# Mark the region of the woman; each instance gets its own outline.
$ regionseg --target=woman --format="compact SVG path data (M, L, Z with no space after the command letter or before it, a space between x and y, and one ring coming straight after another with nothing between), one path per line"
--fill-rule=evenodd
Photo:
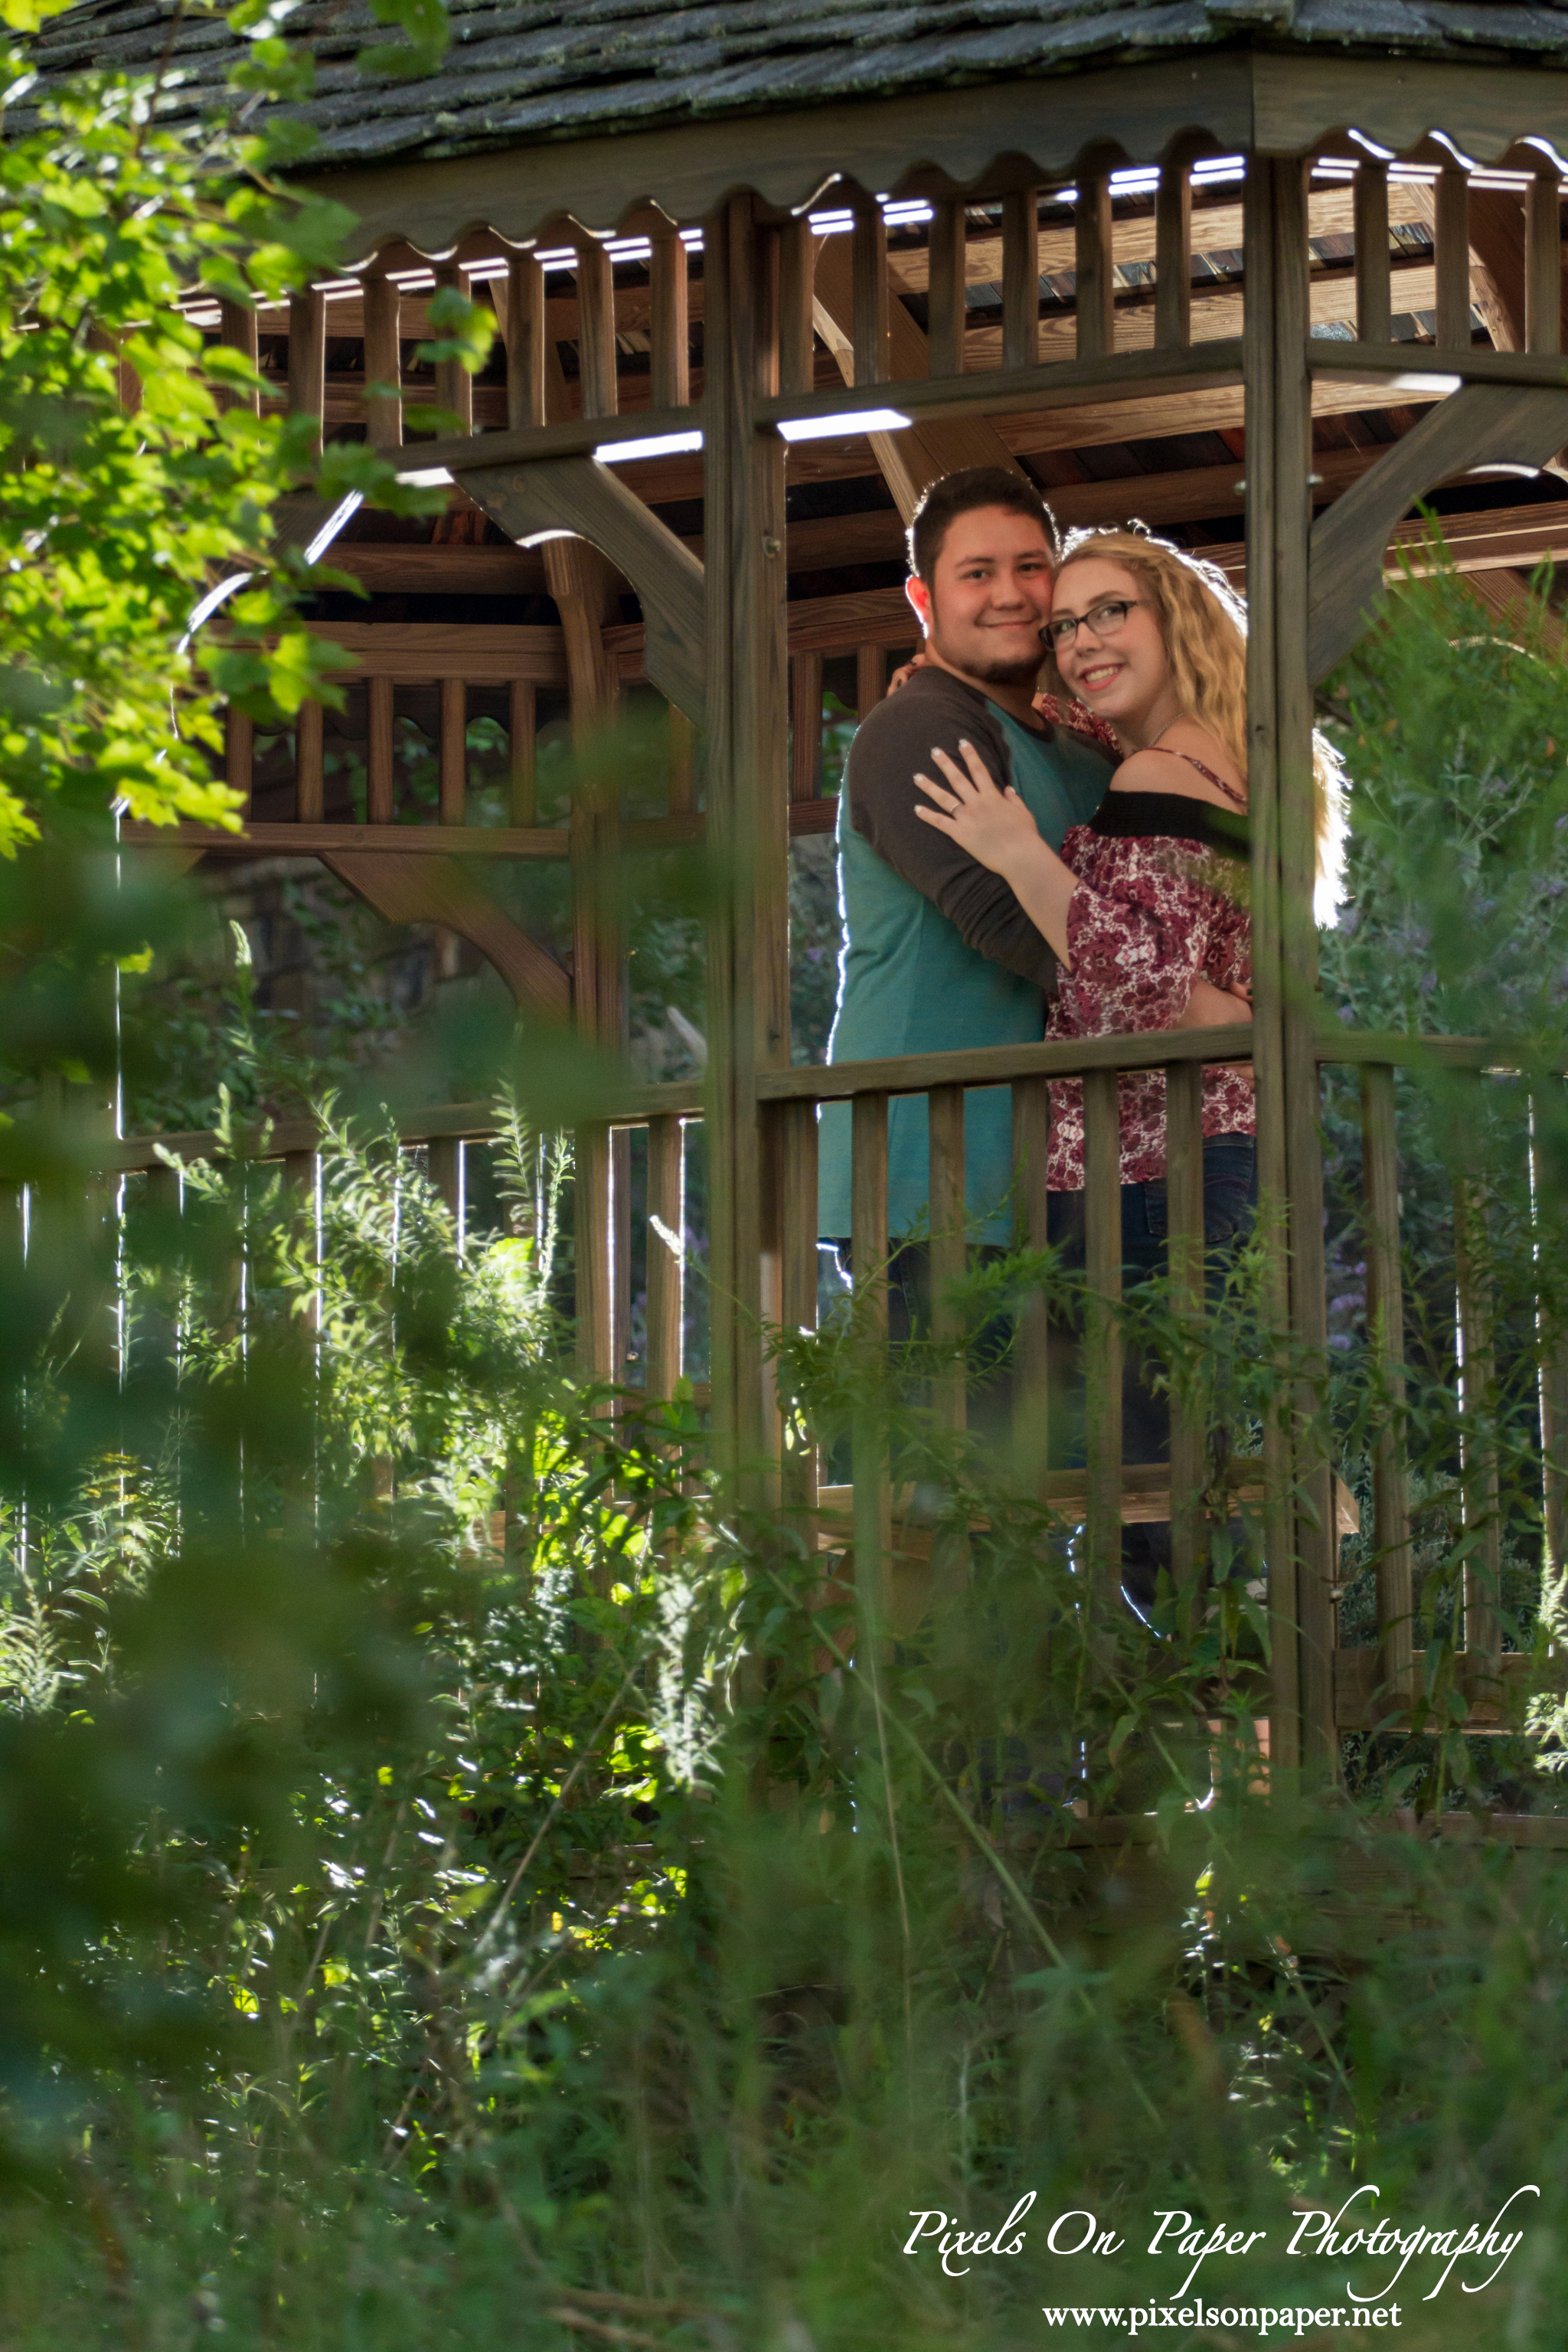
M1063 969L1047 1034L1058 1039L1174 1028L1198 977L1245 997L1250 986L1250 933L1247 905L1246 638L1242 609L1220 574L1166 543L1133 531L1083 531L1069 541L1057 580L1047 639L1065 693L1114 738L1122 758L1096 818L1067 834L1059 858L1043 840L1017 796L1001 793L971 746L963 765L938 752L941 781L920 773L921 815L1005 879L1057 953ZM1166 1260L1164 1077L1153 1071L1120 1079L1123 1259L1131 1279L1164 1271ZM1213 1247L1242 1239L1254 1217L1257 1195L1254 1097L1248 1073L1210 1065L1203 1081L1205 1243ZM1083 1118L1080 1081L1052 1084L1051 1238L1070 1265L1082 1254ZM1124 1459L1133 1464L1169 1457L1169 1404L1130 1350L1124 1387ZM1141 1612L1152 1605L1159 1570L1169 1560L1168 1527L1131 1528L1124 1541L1124 1589Z

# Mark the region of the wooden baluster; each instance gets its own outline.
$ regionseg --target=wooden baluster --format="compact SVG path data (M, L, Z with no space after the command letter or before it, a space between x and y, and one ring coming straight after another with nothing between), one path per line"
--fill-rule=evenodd
M543 273L533 251L514 255L509 263L506 310L508 426L514 431L544 425L548 420L546 373L548 334Z
M391 824L395 820L395 773L394 688L391 677L373 676L366 680L367 706L367 822L373 824Z
M1364 159L1358 161L1353 191L1353 220L1357 339L1362 342L1385 344L1393 341L1391 266L1387 163Z
M1484 1187L1479 1179L1461 1175L1455 1184L1457 1308L1460 1405L1459 1437L1464 1525L1479 1533L1479 1545L1466 1556L1463 1587L1465 1650L1486 1671L1495 1674L1501 1645L1500 1618L1501 1557L1500 1494L1495 1440L1485 1427L1498 1409L1489 1234Z
M674 222L665 220L653 226L649 265L651 323L651 404L656 407L685 407L690 403L689 371L689 271L687 251Z
M238 352L255 369L258 361L258 339L257 312L251 304L225 299L220 301L219 341L222 347ZM226 408L248 408L252 414L259 414L260 392L258 387L248 394L225 393L222 404Z
M962 201L946 200L936 203L929 232L928 344L930 375L939 378L960 375L963 371L966 317L966 209ZM1035 310L1037 341L1037 278Z
M886 381L889 372L890 321L885 221L876 196L858 191L852 197L852 334L854 381L858 388Z
M1109 167L1099 164L1079 173L1075 210L1076 349L1079 360L1100 360L1114 352L1114 275L1112 255L1112 214Z
M426 1140L427 1172L430 1183L452 1216L460 1255L463 1242L464 1181L463 1141L458 1136L433 1136Z
M458 419L457 431L465 435L473 430L473 378L459 359L442 360L436 363L434 391L435 405L453 412ZM437 263L435 272L437 290L452 289L467 297L469 291L466 271L455 261Z
M321 824L324 816L324 715L321 704L309 699L300 705L296 720L295 817L300 824Z
M253 786L254 725L249 716L229 705L226 711L226 782L230 790L242 796L244 815L249 815Z
M440 726L438 753L439 822L444 825L462 825L466 821L467 756L467 688L462 678L444 677L440 682Z
M1440 171L1436 188L1436 306L1435 342L1439 349L1468 349L1471 340L1471 295L1468 176L1458 163L1447 163Z
M1386 1065L1363 1065L1361 1084L1368 1323L1374 1360L1381 1370L1389 1415L1373 1446L1373 1480L1376 1545L1377 1607L1383 1680L1401 1698L1413 1698L1414 1608L1408 1479L1402 1417L1405 1393L1404 1311L1394 1069Z
M862 722L885 697L887 689L886 651L882 646L876 645L861 645L857 652L857 703L858 718Z
M821 755L823 695L822 688L823 656L820 653L806 652L790 656L791 697L791 803L809 802L818 797Z
M1154 341L1158 348L1184 348L1191 342L1191 236L1192 194L1190 171L1183 154L1169 156L1162 169L1156 195Z
M612 1376L618 1384L626 1381L630 1346L631 1264L631 1132L627 1127L616 1127L610 1135L611 1226L611 1307Z
M673 703L669 705L670 761L668 806L671 814L690 814L695 808L695 766L696 731L692 720Z
M648 1128L647 1192L648 1226L647 1279L647 1361L646 1391L650 1402L672 1400L680 1373L684 1293L684 1153L682 1123L678 1116L667 1114L651 1118Z
M783 393L810 392L815 386L814 286L816 241L806 215L792 216L779 231L779 385Z
M1085 1375L1087 1495L1086 1538L1091 1573L1101 1602L1108 1610L1117 1602L1121 1585L1122 1435L1121 1232L1118 1076L1111 1070L1093 1070L1084 1076L1086 1271L1088 1296Z
M510 689L510 821L513 827L532 828L536 824L537 722L536 688L530 681L512 680Z
M598 1122L577 1129L574 1146L577 1359L581 1370L589 1380L605 1381L613 1376L613 1347L610 1245L611 1220L609 1130Z
M319 289L311 288L290 294L289 308L289 321L288 393L289 410L313 420L312 447L320 449L324 413L325 296Z
M777 1139L782 1166L780 1223L782 1251L781 1325L788 1334L816 1330L817 1319L817 1126L816 1104L804 1099L777 1105ZM807 1511L816 1507L818 1484L818 1455L808 1433L786 1423L782 1465L782 1499L786 1507Z
M1542 1112L1540 1101L1532 1101L1531 1118L1531 1168L1533 1234L1532 1254L1537 1269L1536 1332L1538 1349L1538 1395L1542 1466L1542 1502L1545 1573L1548 1591L1568 1570L1568 1339L1559 1324L1555 1299L1545 1315L1542 1310L1540 1268L1562 1260L1563 1220L1551 1189L1551 1171L1543 1158L1541 1129Z
M1172 1066L1166 1071L1166 1126L1168 1245L1173 1314L1181 1321L1200 1330L1205 1312L1204 1166L1202 1123L1203 1067L1195 1062ZM1178 1369L1173 1366L1170 1476L1173 1577L1178 1591L1191 1591L1197 1573L1204 1521L1203 1492L1206 1447L1205 1415L1194 1408Z
M1563 250L1559 176L1556 167L1543 159L1535 166L1526 203L1525 245L1525 346L1531 352L1557 353L1562 348L1562 307Z
M853 1097L851 1146L851 1265L856 1327L870 1360L864 1379L872 1382L887 1347L889 1331L888 1097L869 1093ZM880 1414L863 1396L855 1410L852 1427L853 1529L856 1584L862 1640L869 1643L873 1662L879 1651L887 1611L891 1507L885 1430Z
M1003 198L1003 367L1022 368L1034 366L1038 360L1040 286L1039 278L1037 189L1033 187L1008 192Z
M1025 1298L1015 1339L1016 1375L1013 1444L1015 1474L1024 1490L1043 1498L1048 1459L1049 1417L1048 1359L1049 1307L1044 1290L1035 1290ZM1012 1089L1012 1161L1014 1172L1015 1245L1020 1249L1043 1251L1048 1244L1050 1111L1049 1081L1042 1077L1015 1081Z
M605 246L585 231L579 232L576 246L576 278L579 320L578 350L583 415L589 418L615 415L617 411L616 351L615 333L613 268Z
M363 364L365 384L381 383L392 387L395 396L365 399L363 404L369 445L379 449L397 449L403 443L402 361L401 356L401 294L396 283L384 272L372 272L364 281L363 297L364 338Z
M964 1089L954 1084L932 1089L928 1098L931 1309L932 1339L942 1350L956 1349L963 1337L963 1315L952 1296L966 1272L964 1116ZM934 1383L934 1401L939 1422L953 1432L963 1432L966 1423L966 1369L958 1360Z

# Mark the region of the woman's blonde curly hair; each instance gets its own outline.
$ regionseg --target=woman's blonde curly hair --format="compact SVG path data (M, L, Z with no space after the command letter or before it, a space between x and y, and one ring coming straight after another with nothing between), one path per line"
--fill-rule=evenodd
M1247 777L1247 616L1245 604L1217 567L1139 529L1085 528L1068 535L1057 575L1076 561L1093 557L1113 562L1133 573L1143 588L1157 621L1183 712L1212 733L1245 783ZM1343 849L1343 772L1337 755L1321 733L1313 734L1319 919L1327 919L1337 899Z

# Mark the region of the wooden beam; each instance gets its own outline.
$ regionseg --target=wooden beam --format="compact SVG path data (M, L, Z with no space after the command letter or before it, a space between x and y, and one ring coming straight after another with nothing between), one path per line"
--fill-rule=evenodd
M1312 529L1308 615L1309 673L1315 683L1352 646L1384 594L1384 555L1396 523L1414 501L1456 467L1513 461L1540 466L1568 440L1568 388L1547 390L1474 383L1453 394L1389 451L1380 464L1322 516Z
M460 676L470 684L505 683L516 678L558 688L567 683L564 642L560 628L518 625L472 625L456 623L402 624L315 622L311 630L353 656L357 674L405 685L437 683L444 677Z

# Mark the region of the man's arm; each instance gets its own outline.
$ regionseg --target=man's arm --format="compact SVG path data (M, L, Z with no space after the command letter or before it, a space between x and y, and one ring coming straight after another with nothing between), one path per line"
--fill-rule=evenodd
M881 859L939 908L973 950L1055 994L1058 961L1005 880L985 868L915 814L921 796L912 782L917 768L931 770L933 746L957 757L960 738L971 740L1001 780L1009 774L1006 744L983 699L958 688L933 690L919 681L941 673L923 673L871 713L852 743L846 779L851 823Z

